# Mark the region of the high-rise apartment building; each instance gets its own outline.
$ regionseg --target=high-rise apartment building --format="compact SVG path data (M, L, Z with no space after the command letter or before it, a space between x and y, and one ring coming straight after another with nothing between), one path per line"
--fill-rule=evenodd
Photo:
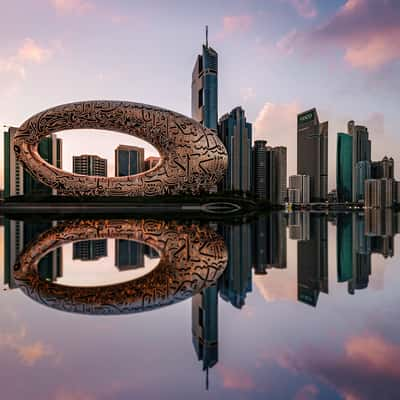
M338 201L342 203L347 202L352 202L353 197L353 192L352 188L353 182L353 174L352 151L353 139L351 135L346 133L339 132L337 136L336 172L337 190L337 195Z
M371 178L374 179L380 179L384 178L389 179L394 179L394 161L392 157L388 158L386 155L381 161L372 161L371 164Z
M73 172L77 174L85 175L90 176L102 176L107 177L107 159L102 158L96 155L81 155L79 156L73 156Z
M150 156L144 160L144 169L147 170L148 170L155 167L159 162L160 161L160 157Z
M266 159L267 165L267 178L268 182L267 189L267 199L270 199L272 204L284 204L287 198L287 147L279 146L277 147L267 147Z
M267 199L267 176L266 153L266 147L267 141L263 140L255 140L252 155L252 190L256 197L260 199Z
M365 204L364 202L366 208L389 208L393 206L394 202L394 192L393 194L394 183L393 179L381 178L383 179L367 179L365 182Z
M306 175L293 175L289 177L288 198L288 202L295 204L310 204L310 177Z
M368 179L364 177L368 175L368 165L371 161L371 142L369 139L369 135L368 130L365 126L355 125L354 121L348 121L348 132L352 137L352 201L356 202L364 200L363 185L363 180ZM359 167L357 164L362 161L367 163L358 164L362 167Z
M10 127L4 134L4 196L7 197L19 195L46 195L57 194L55 190L37 181L26 171L24 171L22 164L16 158L13 146L13 139L17 130L15 127ZM46 162L62 169L62 140L57 138L54 134L44 138L39 142L38 150L39 154Z
M252 192L260 199L265 199L269 201L273 204L284 204L287 197L287 153L286 148L281 146L277 147L266 147L266 141L260 140L256 140L252 152Z
M206 37L206 43L202 48L202 54L198 56L192 72L192 118L198 121L206 127L217 131L218 115L218 55L215 50L208 46L208 40Z
M297 122L297 174L310 176L310 192L311 202L327 201L328 193L328 122L319 123L317 111L314 108L298 115Z
M145 169L144 153L144 149L140 147L123 145L119 145L115 150L115 176L125 176L134 175L143 172Z
M236 107L230 112L221 117L219 121L218 132L219 137L226 147L228 154L228 168L223 183L223 189L226 190L248 192L251 190L251 167L252 145L252 125L246 121L245 112L241 107Z
M134 241L122 239L115 239L115 265L120 271L133 269L144 268L145 264L144 262L145 246L142 244Z
M107 239L97 239L95 240L86 240L73 243L73 259L78 259L82 261L94 261L107 256Z

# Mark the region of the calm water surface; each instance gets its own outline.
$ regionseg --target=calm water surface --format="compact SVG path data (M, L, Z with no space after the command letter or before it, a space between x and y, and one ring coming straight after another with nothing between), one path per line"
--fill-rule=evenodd
M0 355L2 362L0 381L3 399L44 399L69 400L146 399L395 399L400 398L400 320L399 316L400 288L400 216L390 211L376 211L363 214L338 214L280 213L228 223L219 222L140 220L81 220L65 221L5 220L1 228L4 289L1 293Z

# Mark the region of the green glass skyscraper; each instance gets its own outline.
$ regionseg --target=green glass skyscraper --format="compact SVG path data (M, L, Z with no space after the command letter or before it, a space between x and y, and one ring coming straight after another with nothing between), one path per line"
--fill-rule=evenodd
M337 163L336 167L337 173L337 194L339 202L352 202L352 178L353 174L352 170L353 166L352 159L352 147L353 139L351 135L344 133L339 132L337 138Z

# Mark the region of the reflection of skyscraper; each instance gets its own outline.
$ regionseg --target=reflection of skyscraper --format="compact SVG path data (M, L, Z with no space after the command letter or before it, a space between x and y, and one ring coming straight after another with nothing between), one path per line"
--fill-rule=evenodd
M316 307L320 291L328 294L328 260L327 237L327 221L325 215L310 214L310 240L306 241L300 241L297 243L298 249L298 300Z
M223 234L228 250L228 264L222 276L219 281L220 295L225 301L230 302L235 308L241 308L245 303L246 294L252 290L252 278L251 267L252 263L251 250L251 229L249 224L242 224L240 225L234 225L224 226L223 230Z
M371 239L365 235L365 221L363 216L359 214L353 213L352 216L352 236L353 258L353 262L352 279L348 281L348 291L350 294L354 294L356 290L367 288L369 281L369 276L371 273Z
M134 175L143 172L145 169L144 153L144 149L140 147L123 145L119 145L115 150L115 176L125 176Z
M223 182L223 188L226 190L240 191L247 192L251 190L251 171L252 141L252 125L246 121L244 110L240 107L236 107L229 113L221 117L219 121L218 134L227 149L229 162L227 172Z
M134 241L121 239L115 239L115 265L120 271L123 270L135 269L144 267L144 245L140 243Z
M17 221L9 221L13 228L9 231L12 236L11 236L5 240L9 243L15 241L15 243L19 243L23 242L23 247L27 246L32 241L45 231L53 227L55 224L50 222L46 223L37 223ZM58 248L45 256L39 261L38 268L39 276L43 279L54 281L59 277L62 276L63 263L62 254L62 247ZM11 260L16 253L12 251L6 256L9 272L10 289L13 281L12 274L12 268L16 260ZM17 250L17 246L15 246L13 250Z
M297 240L304 241L310 240L310 212L302 212L296 211L289 214L289 238L293 240Z
M353 266L352 223L352 214L340 214L340 212L337 216L337 264L338 282L344 282L348 281L352 279Z
M206 39L206 43L202 48L202 54L198 55L192 74L192 118L198 121L206 127L217 131L218 109L218 55L215 50L208 46L208 39Z
M107 160L96 155L82 155L78 156L73 156L73 172L77 174L92 176L107 176Z
M82 261L94 261L107 256L107 239L98 239L96 240L87 240L73 243L73 259L78 259Z
M310 192L311 202L323 201L327 201L328 189L327 181L328 177L328 122L319 123L317 111L315 108L298 115L297 126L297 174L307 175L310 176Z
M218 360L218 289L216 285L203 290L200 294L198 294L192 297L192 341L199 361L202 361L203 368L208 374L208 369L217 364Z
M266 216L260 216L253 225L253 237L252 241L253 255L253 265L256 274L265 274L267 268L286 268L287 260L286 220L283 213L276 212Z
M23 236L23 227L24 225L22 221L12 220L7 218L4 222L4 283L7 284L10 289L16 288L13 276L12 269L16 261L18 256L23 249L24 245Z

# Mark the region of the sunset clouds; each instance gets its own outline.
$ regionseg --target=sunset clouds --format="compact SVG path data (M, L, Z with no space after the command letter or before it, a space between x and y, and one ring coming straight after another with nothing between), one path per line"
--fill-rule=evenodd
M81 16L90 12L94 10L95 6L94 2L87 0L51 0L52 5L60 14L64 14L68 15L69 14Z
M373 0L347 0L332 19L314 33L316 40L322 43L331 44L340 47L344 50L344 58L347 63L355 68L374 70L385 64L400 59L400 3L396 0L387 0L380 2Z
M52 50L43 46L39 45L34 39L27 37L29 38L25 38L18 49L16 49L15 54L7 56L3 59L0 58L0 72L7 72L12 73L21 78L25 78L26 74L26 67L30 64L41 64L50 59L52 55Z

